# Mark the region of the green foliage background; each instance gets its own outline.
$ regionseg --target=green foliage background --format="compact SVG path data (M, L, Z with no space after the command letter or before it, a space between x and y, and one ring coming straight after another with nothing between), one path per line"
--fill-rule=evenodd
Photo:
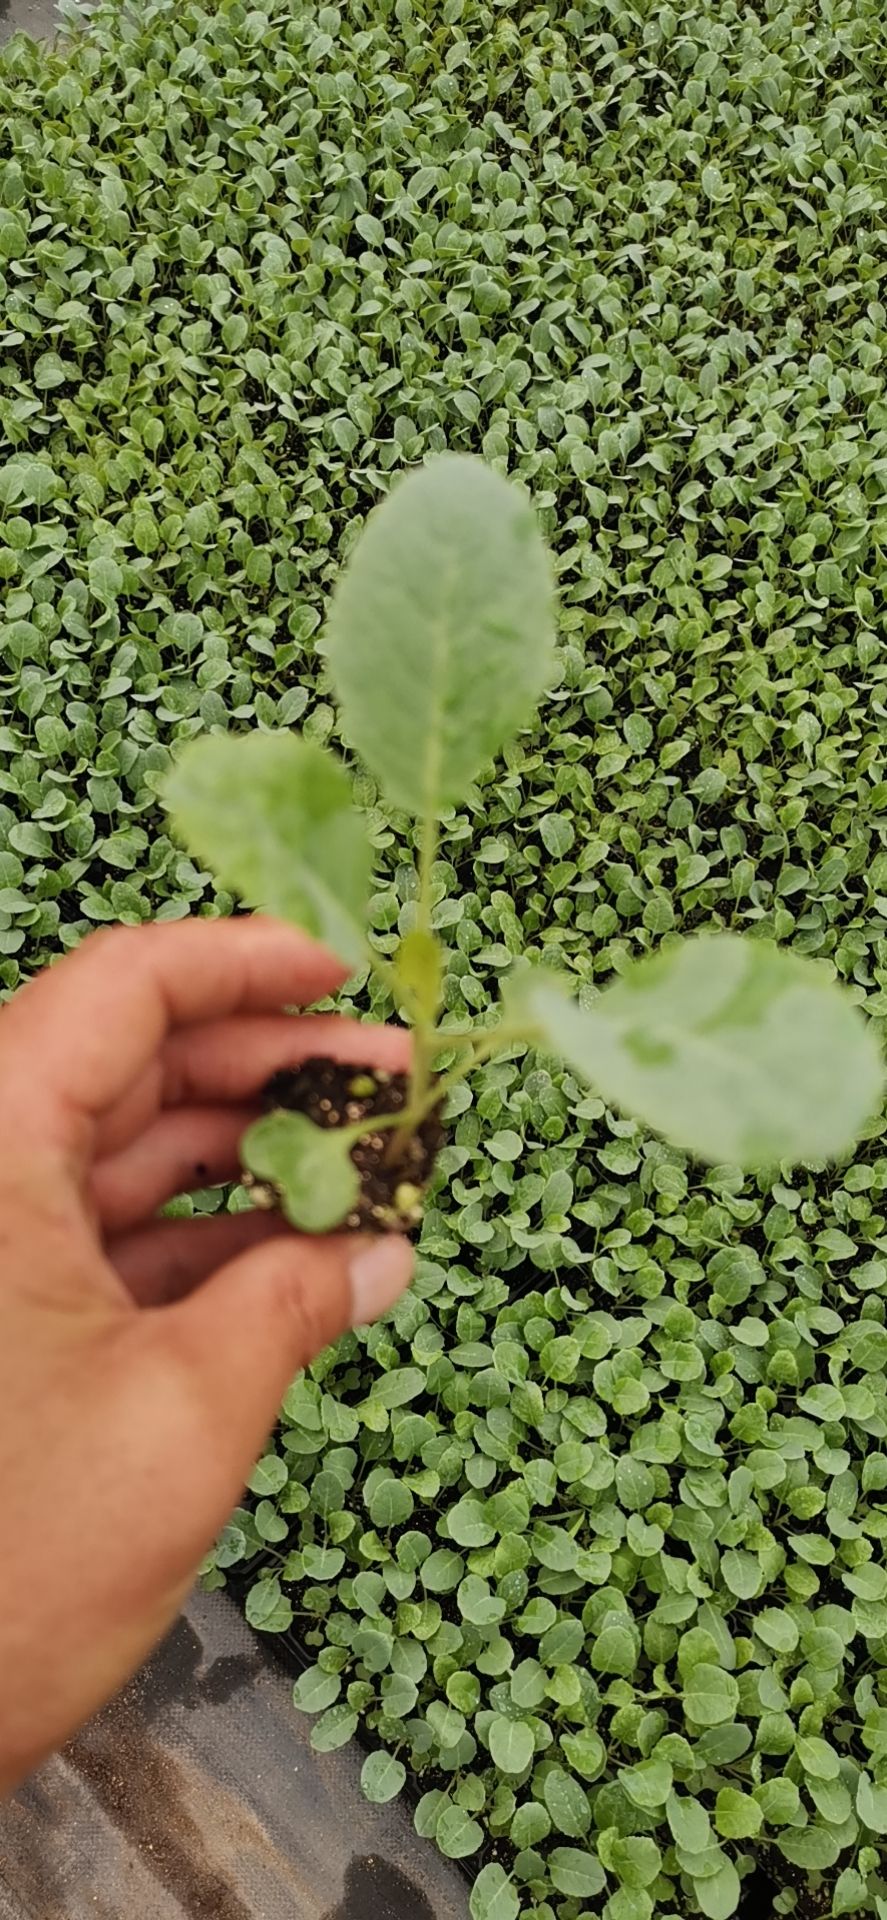
M171 749L202 727L297 724L318 741L336 737L318 638L327 594L361 519L395 470L445 446L472 450L524 479L556 550L562 595L559 677L539 724L445 824L434 917L449 941L448 1009L481 1017L512 955L545 951L591 984L673 931L715 924L770 934L829 960L877 1021L887 1013L882 543L886 526L884 22L872 0L745 9L731 3L506 7L467 1L257 9L151 0L100 14L63 54L14 43L0 57L0 558L4 718L0 741L0 977L6 988L99 922L228 910L231 903L168 839L155 794ZM886 1161L874 1137L847 1168L742 1184L726 1169L703 1175L540 1062L485 1068L462 1098L423 1235L419 1285L384 1327L345 1339L289 1397L281 1438L210 1576L260 1541L286 1559L252 1593L252 1618L285 1628L294 1598L319 1654L307 1694L327 1746L362 1722L400 1757L369 1766L367 1791L387 1798L408 1763L431 1783L416 1818L449 1852L482 1861L473 1920L732 1915L755 1849L801 1914L887 1911L879 1861L887 1828ZM411 923L412 848L360 775L377 858L373 924L383 947Z

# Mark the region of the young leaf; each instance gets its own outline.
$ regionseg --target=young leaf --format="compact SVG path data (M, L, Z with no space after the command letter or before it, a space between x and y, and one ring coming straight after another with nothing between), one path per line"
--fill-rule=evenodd
M446 1796L441 1789L433 1789L422 1795L416 1807L414 1815L414 1826L417 1833L424 1838L434 1838L438 1819L442 1809L446 1804Z
M678 1847L691 1855L701 1853L711 1844L712 1837L709 1816L699 1800L687 1794L679 1795L673 1791L669 1796L666 1806L666 1813L671 1832Z
M449 1805L444 1807L438 1819L434 1836L441 1851L449 1858L458 1859L468 1857L483 1845L484 1833L477 1821L471 1818L464 1809L456 1805Z
M736 1913L741 1899L741 1884L735 1866L725 1857L715 1874L694 1880L694 1892L700 1908L707 1920L730 1920Z
M759 1833L763 1818L761 1807L750 1795L732 1787L725 1787L719 1791L716 1802L715 1823L718 1831L723 1837L737 1840L755 1837Z
M839 1830L811 1824L804 1828L781 1835L777 1842L779 1850L790 1863L806 1871L821 1872L834 1865L841 1850L842 1842Z
M548 1856L548 1865L553 1886L561 1893L578 1900L590 1899L601 1892L605 1884L605 1877L598 1859L591 1850L568 1847L558 1847Z
M645 1890L623 1887L619 1887L607 1902L605 1910L605 1920L651 1920L654 1912L652 1899Z
M399 483L371 516L334 592L328 623L329 665L346 735L376 777L390 803L422 817L434 815L464 797L474 777L529 717L547 682L553 659L554 611L551 564L527 496L476 459L445 454Z
M872 1832L887 1836L887 1787L875 1786L867 1772L860 1772L856 1800L856 1809L863 1826Z
M765 943L732 936L701 936L637 963L588 1010L581 1009L553 976L523 969L511 987L509 1007L544 1048L560 1052L608 1101L706 1160L743 1166L826 1159L846 1150L877 1107L885 1074L875 1035L845 992L825 979L810 961Z
M339 1701L322 1714L311 1730L310 1743L313 1750L319 1752L333 1752L347 1744L357 1729L358 1715L345 1701Z
M547 1810L537 1801L533 1800L518 1806L511 1824L509 1836L513 1845L520 1850L537 1845L539 1841L547 1838L551 1830L551 1822Z
M333 1705L340 1695L342 1682L339 1675L326 1673L315 1664L299 1676L293 1687L293 1703L299 1710L311 1714L323 1712Z
M517 1920L520 1908L519 1898L512 1882L501 1865L494 1862L484 1867L476 1878L469 1899L471 1920Z
M587 1831L591 1821L591 1809L588 1796L576 1779L564 1769L554 1766L546 1777L544 1788L545 1803L555 1829L571 1838L582 1838Z
M866 1883L861 1874L853 1867L848 1867L841 1872L835 1884L831 1912L834 1917L858 1912L862 1910L867 1892Z
M736 1714L739 1703L739 1688L733 1676L710 1663L702 1662L693 1667L685 1685L683 1697L688 1719L698 1726L713 1726L732 1719Z
M216 734L188 743L165 784L164 799L177 830L196 858L210 866L220 881L252 905L298 925L351 965L359 962L363 950L371 855L362 822L352 805L348 779L341 765L320 747L286 732L241 735Z
M755 1788L755 1797L761 1809L764 1821L771 1826L789 1825L797 1820L800 1806L799 1789L793 1781L782 1779L774 1779L763 1782Z
M497 1767L505 1774L520 1774L530 1765L534 1750L534 1738L531 1728L523 1722L496 1715L491 1723L489 1733L490 1752Z
M282 1592L277 1577L260 1580L253 1585L246 1598L245 1609L248 1622L256 1631L271 1632L285 1632L292 1623L293 1615L292 1605Z
M258 1180L270 1182L280 1192L282 1210L289 1223L305 1233L324 1233L342 1224L359 1194L359 1178L350 1156L351 1138L346 1130L319 1128L303 1114L277 1110L261 1117L246 1131L240 1144L244 1163Z
M404 1764L388 1751L378 1750L367 1756L361 1770L361 1786L365 1799L376 1804L383 1804L394 1798L401 1790L405 1782L406 1774Z
M649 1759L629 1768L621 1770L618 1777L621 1785L631 1801L641 1809L652 1810L665 1804L671 1795L673 1774L671 1766L664 1759Z
M288 1472L286 1462L277 1455L272 1453L264 1456L258 1461L247 1482L249 1489L260 1497L272 1496L280 1492L287 1482Z

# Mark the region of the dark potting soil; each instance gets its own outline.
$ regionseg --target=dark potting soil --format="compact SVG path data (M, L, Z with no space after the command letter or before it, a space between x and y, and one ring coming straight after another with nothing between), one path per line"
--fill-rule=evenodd
M358 1204L342 1224L346 1229L367 1232L411 1231L420 1225L423 1199L444 1134L439 1112L436 1107L408 1138L390 1129L374 1133L371 1127L356 1143L350 1156L361 1178ZM408 1095L408 1076L322 1058L313 1058L295 1067L278 1070L263 1088L263 1103L267 1110L282 1109L303 1113L319 1127L337 1127L404 1110Z
M758 1867L760 1875L768 1881L772 1899L780 1892L793 1890L797 1899L791 1920L827 1920L833 1909L834 1876L818 1875L818 1886L811 1885L809 1876L801 1869L784 1859L774 1848L766 1846L758 1850ZM759 1909L770 1920L770 1909ZM749 1915L749 1920L756 1920L756 1916Z

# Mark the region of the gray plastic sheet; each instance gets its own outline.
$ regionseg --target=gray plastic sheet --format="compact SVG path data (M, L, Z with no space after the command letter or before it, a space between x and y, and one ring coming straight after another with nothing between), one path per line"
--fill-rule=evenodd
M468 1920L467 1886L460 1872L415 1835L407 1805L369 1806L359 1793L360 1749L353 1744L335 1754L315 1755L309 1745L310 1723L291 1704L291 1684L225 1595L196 1595L164 1645L124 1692L0 1809L0 1920Z

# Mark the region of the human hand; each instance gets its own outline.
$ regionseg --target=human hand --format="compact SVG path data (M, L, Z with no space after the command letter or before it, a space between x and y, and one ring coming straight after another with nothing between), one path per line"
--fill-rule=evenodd
M201 1558L236 1501L292 1375L349 1325L368 1321L389 1307L410 1280L412 1251L400 1237L304 1239L274 1216L251 1213L165 1221L152 1216L174 1194L234 1176L241 1133L256 1115L259 1090L273 1069L319 1053L398 1071L408 1063L407 1034L328 1016L292 1018L280 1009L320 998L343 980L343 969L301 935L266 919L189 920L98 934L23 989L0 1013L0 1477L7 1546L0 1562L0 1789L12 1785L118 1687L174 1618Z

